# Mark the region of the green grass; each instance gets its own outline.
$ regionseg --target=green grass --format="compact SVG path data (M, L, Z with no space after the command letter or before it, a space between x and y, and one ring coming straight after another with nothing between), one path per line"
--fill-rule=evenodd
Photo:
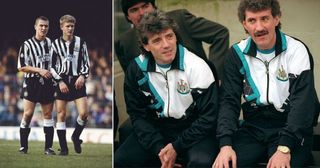
M68 143L69 151L69 156L61 156L57 155L51 156L44 155L43 150L44 142L32 141L29 142L29 147L28 154L19 154L18 150L20 146L19 141L8 141L0 140L0 168L112 168L112 144L94 144L88 143L82 144L82 153L77 155L74 151L72 143ZM59 146L58 143L54 143L53 148L57 154Z

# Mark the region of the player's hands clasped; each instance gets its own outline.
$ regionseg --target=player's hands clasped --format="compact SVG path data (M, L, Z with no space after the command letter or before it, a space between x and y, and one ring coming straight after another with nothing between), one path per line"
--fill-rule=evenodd
M176 164L175 162L176 160L177 154L171 143L170 143L167 145L162 149L161 150L158 156L159 156L162 166L161 164L161 168L168 168L181 167L181 165L180 164Z

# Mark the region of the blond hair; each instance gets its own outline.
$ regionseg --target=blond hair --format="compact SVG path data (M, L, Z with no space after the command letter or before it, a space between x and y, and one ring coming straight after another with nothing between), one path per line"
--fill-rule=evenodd
M63 16L62 16L59 21L60 21L60 25L62 25L64 23L74 23L75 25L76 21L76 20L74 16L68 14Z

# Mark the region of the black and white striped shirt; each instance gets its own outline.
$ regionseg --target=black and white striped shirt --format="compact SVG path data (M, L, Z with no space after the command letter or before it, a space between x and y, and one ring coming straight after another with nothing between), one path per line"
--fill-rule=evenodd
M71 42L67 41L66 41L61 37L55 40L52 44L52 53L53 51L52 60L52 72L54 79L58 81L62 79L61 76L62 74L70 76L75 76L84 75L85 78L87 78L89 74L89 68L90 64L89 61L89 57L86 44L84 40L77 36L74 36L74 37Z
M43 69L50 70L51 66L51 55L50 51L51 47L51 41L50 39L46 37L46 39L41 41L37 40L34 36L24 42L22 46L21 45L19 53L18 66L17 64L18 69L22 67L29 66L35 67ZM24 73L24 77L26 78L35 77L35 76L39 77L40 75L36 73Z

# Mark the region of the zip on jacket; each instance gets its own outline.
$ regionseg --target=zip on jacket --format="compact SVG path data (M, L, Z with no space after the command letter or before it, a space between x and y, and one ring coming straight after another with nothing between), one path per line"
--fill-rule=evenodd
M246 102L258 108L269 105L273 105L276 110L279 114L284 113L291 114L287 116L285 125L280 132L279 144L289 146L291 150L296 145L303 144L304 136L312 136L312 126L319 112L319 102L314 87L313 64L312 56L307 47L300 41L281 32L276 29L276 42L274 52L274 57L266 64L261 60L257 59L257 46L250 37L232 46L227 55L225 66L225 77L222 83L222 91L219 115L217 136L220 140L220 146L228 145L232 145L231 135L237 130L241 106L240 101L240 97L243 93Z

